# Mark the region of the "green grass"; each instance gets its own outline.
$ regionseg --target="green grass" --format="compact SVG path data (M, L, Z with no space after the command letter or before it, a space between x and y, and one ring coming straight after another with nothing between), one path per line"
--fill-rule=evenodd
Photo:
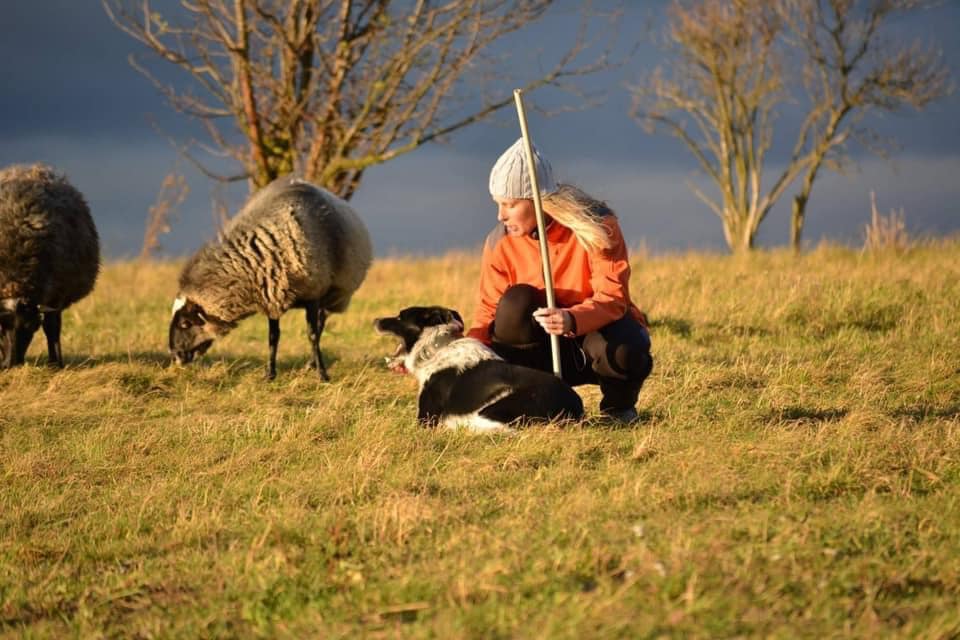
M945 241L898 252L867 254L826 246L796 259L787 252L762 252L743 258L695 254L635 259L632 291L651 317L656 366L638 405L644 421L634 428L613 429L595 420L597 389L580 387L592 418L578 427L539 426L516 435L478 436L422 429L415 424L415 381L384 371L381 361L394 345L372 332L371 319L415 303L444 304L472 313L478 256L457 254L431 259L391 259L378 261L348 313L331 319L322 344L333 381L324 385L306 368L308 349L301 313L283 318L278 379L265 383L266 320L250 319L189 368L170 367L164 345L178 265L108 264L94 293L64 315L65 371L47 370L42 333L34 341L27 366L0 373L0 634L31 637L731 637L958 637L960 616L960 241Z

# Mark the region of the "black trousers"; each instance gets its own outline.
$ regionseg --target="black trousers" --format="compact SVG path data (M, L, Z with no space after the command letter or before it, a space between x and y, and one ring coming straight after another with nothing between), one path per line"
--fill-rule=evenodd
M650 352L650 339L648 331L630 315L625 316L591 333L573 338L559 337L562 378L572 386L587 384L599 384L602 395L600 410L624 409L635 405L643 383L652 370L653 362ZM535 309L546 306L546 291L525 284L509 287L499 301L491 331L492 349L508 362L552 372L552 359L549 336L532 316Z

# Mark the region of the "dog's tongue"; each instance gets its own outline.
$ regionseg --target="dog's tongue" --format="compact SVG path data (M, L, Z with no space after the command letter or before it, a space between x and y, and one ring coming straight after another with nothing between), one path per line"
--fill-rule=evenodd
M404 362L403 354L405 354L405 347L402 342L397 345L395 352L391 356L386 358L386 365L389 370L399 374L406 374L407 372Z
M388 370L399 374L403 374L407 373L403 357L397 355L385 358L385 365ZM402 345L398 352L402 351Z

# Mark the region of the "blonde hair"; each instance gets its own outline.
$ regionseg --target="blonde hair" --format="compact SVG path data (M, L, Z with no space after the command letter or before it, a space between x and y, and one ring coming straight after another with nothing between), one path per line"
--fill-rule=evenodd
M585 249L599 251L610 249L612 245L611 232L603 222L605 215L615 215L605 203L594 198L575 186L561 182L556 191L542 196L542 203L545 213L562 225L571 229L579 242Z

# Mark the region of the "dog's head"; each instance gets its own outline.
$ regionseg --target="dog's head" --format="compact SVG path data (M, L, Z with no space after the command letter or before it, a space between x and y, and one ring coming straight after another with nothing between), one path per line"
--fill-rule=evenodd
M405 355L411 352L426 328L441 325L451 326L451 333L461 337L464 327L463 320L459 313L453 309L437 306L422 306L403 309L396 316L376 318L373 323L377 332L384 335L392 335L399 339L399 343L395 352L387 360L388 367L401 373L405 370L403 362Z

